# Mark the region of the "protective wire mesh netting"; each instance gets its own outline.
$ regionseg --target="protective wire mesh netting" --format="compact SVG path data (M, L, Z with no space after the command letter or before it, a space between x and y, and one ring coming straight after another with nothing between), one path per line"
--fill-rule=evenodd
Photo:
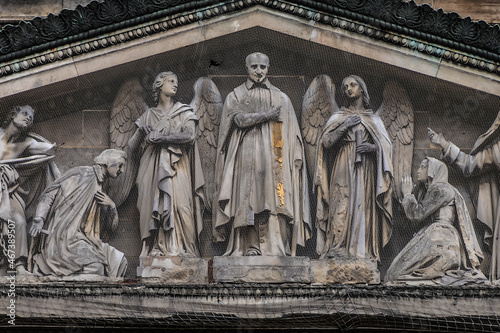
M24 327L59 327L70 326L86 328L153 328L166 327L171 328L236 329L329 329L341 331L374 330L410 330L441 332L500 332L500 290L494 287L441 288L428 287L334 286L318 286L287 284L278 285L264 284L165 285L129 284L95 285L73 284L44 286L40 285L18 285L16 289L16 325ZM1 305L4 310L9 304L3 289ZM5 316L0 321L2 327L9 328L9 317Z
M164 266L158 266L157 271L162 271L163 284L148 284L137 274L142 246L139 223L138 194L134 186L119 209L120 224L113 234L103 225L101 239L124 253L129 263L126 279L118 282L102 278L81 282L50 279L26 282L20 279L15 283L15 297L9 295L10 285L1 278L0 299L0 332L12 328L7 308L15 299L15 324L24 331L61 330L105 329L109 330L173 328L178 329L234 330L322 329L337 331L361 331L500 332L500 289L494 286L478 285L459 287L393 287L382 285L334 285L309 283L303 276L304 283L251 283L212 283L213 275L203 265L201 277L211 283L179 284ZM424 156L438 156L441 152L430 145L426 129L429 125L450 135L449 139L466 148L489 126L500 106L498 97L477 92L405 71L399 71L384 63L260 27L255 27L219 38L215 38L121 65L110 63L111 67L2 100L6 111L10 106L30 104L38 111L33 131L53 142L66 143L57 147L54 160L63 173L75 166L92 165L94 157L110 146L110 112L122 86L136 78L143 89L145 105L154 106L151 90L154 78L161 71L172 70L179 75L178 100L188 104L193 98L193 85L200 76L210 77L217 84L222 100L235 88L245 82L247 75L243 67L246 55L259 50L271 58L270 81L289 97L301 126L303 98L310 84L317 75L325 73L333 77L339 97L342 78L354 73L364 78L369 89L374 111L382 104L386 82L395 79L406 87L415 110L415 144L413 164L413 175ZM382 251L378 268L382 280L391 262L422 226L409 223L394 199L393 233L389 242ZM212 230L212 212L207 209L198 239L201 261L223 255L227 249L227 242L213 243ZM309 192L312 227L310 240L297 250L297 265L301 263L300 257L318 258L316 246L316 194L309 174ZM462 176L450 168L450 181L466 197L468 187ZM320 267L331 276L326 261L316 261L314 268ZM483 239L484 229L475 225L478 239ZM303 166L316 166L315 154ZM242 267L228 266L227 271L235 271ZM204 170L206 177L215 170ZM304 270L313 276L309 265ZM288 272L300 266L290 266ZM469 103L474 107L463 109ZM189 266L183 273L195 268ZM334 154L325 157L333 160Z

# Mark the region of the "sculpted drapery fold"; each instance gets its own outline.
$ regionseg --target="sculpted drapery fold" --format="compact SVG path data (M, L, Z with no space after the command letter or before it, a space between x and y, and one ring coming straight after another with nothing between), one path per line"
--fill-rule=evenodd
M201 215L194 210L200 212L203 195L201 191L204 182L197 147L195 140L197 119L190 106L177 102L168 112L155 108L149 108L136 122L137 127L151 126L152 130L166 136L183 132L192 134L190 141L179 145L171 143L158 145L147 144L145 140L142 142L140 164L137 177L137 183L139 195L137 204L140 211L140 225L141 239L150 238L152 230L156 232L165 232L165 240L161 234L159 248L165 255L176 255L183 254L191 256L199 256L198 243L197 238L202 229Z
M314 180L317 193L317 252L322 257L335 254L380 259L380 251L390 238L392 227L391 221L392 215L391 187L392 177L392 147L381 119L370 110L357 113L346 108L342 108L331 116L327 122L318 142L317 165ZM327 134L338 131L347 118L356 114L361 118L360 123L350 128L344 133L338 134L336 141L327 149L324 144L327 139ZM360 160L356 163L356 135L360 136L363 142L370 142L376 146L374 152L362 155Z
M500 231L500 181L498 177L498 172L500 164L500 142L495 137L495 133L499 133L500 119L498 116L490 129L477 140L470 155L461 151L457 146L450 142L443 150L442 159L446 162L457 167L466 177L470 177L470 183L472 187L472 197L474 205L476 209L476 218L486 227L484 235L484 241L491 250L491 257L489 273L490 280L496 280L500 279L500 242L498 242L498 238Z
M100 240L100 233L101 227L111 228L111 224L115 217L116 211L99 205L95 194L102 190L104 176L99 166L95 165L91 167L83 166L71 169L45 189L39 200L36 216L46 221L45 226L47 234L42 234L38 248L33 256L34 266L34 272L44 275L67 276L78 274L95 274L116 277L124 276L127 266L127 262L123 253Z
M428 157L423 163L428 169L429 183L418 186L415 194L406 194L402 202L405 213L410 221L416 223L424 223L423 227L414 236L394 260L386 273L385 280L390 282L403 281L441 282L440 279L447 276L448 281L476 278L485 279L484 275L478 271L483 255L479 245L465 201L459 191L448 183L448 171L446 165L441 161Z

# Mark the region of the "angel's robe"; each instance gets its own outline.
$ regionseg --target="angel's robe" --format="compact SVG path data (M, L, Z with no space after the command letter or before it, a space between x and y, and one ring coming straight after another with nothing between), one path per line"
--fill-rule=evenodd
M428 158L428 174L432 180L427 189L423 186L418 187L419 191L415 194L407 194L401 202L406 215L411 222L418 223L425 223L398 255L391 264L385 276L385 281L395 282L400 281L440 282L445 275L449 281L479 278L485 279L484 275L477 270L483 257L465 201L457 189L448 183L448 171L446 165L442 162L432 158Z
M100 165L75 167L69 170L45 189L40 198L37 207L35 216L44 218L44 225L49 235L41 234L39 247L33 255L34 267L34 272L45 275L64 276L79 274L104 274L111 277L118 277L126 275L127 261L123 253L111 246L101 241L100 236L101 225L109 227L114 217L115 212L98 204L95 196L98 191L102 191L102 184L104 179Z
M380 251L389 241L392 229L392 145L382 121L379 116L368 110L358 113L361 119L361 123L348 129L328 150L323 146L328 134L338 130L348 116L357 114L345 107L333 114L327 122L318 141L317 152L317 164L314 179L315 189L317 193L317 253L322 257L338 255L380 260ZM376 145L375 152L360 155L360 161L356 163L356 131L360 131L362 140Z
M255 254L278 256L295 253L296 245L304 246L310 232L310 216L305 155L299 127L293 107L288 97L266 79L261 85L256 85L250 80L233 90L226 98L221 119L216 172L217 191L214 202L214 236L217 241L229 240L225 255L242 256L251 251ZM248 128L239 128L234 123L236 115L244 113L266 113L273 107L281 107L280 122L264 122Z
M476 217L485 228L484 241L491 250L491 257L489 275L490 280L500 280L500 243L499 239L500 233L500 179L498 174L500 169L500 141L497 134L500 129L500 112L495 121L487 132L478 138L470 154L463 153L457 146L450 142L448 146L443 152L442 159L448 163L457 166L466 177L470 177L471 195L476 213Z
M155 246L165 255L178 256L176 255L199 256L198 235L202 231L201 206L203 199L203 192L204 178L196 142L196 126L199 120L190 106L177 102L171 109L165 112L157 108L150 108L135 122L139 128L148 125L165 136L185 132L193 133L190 142L182 144L161 144L151 145L146 143L146 136L142 144L140 164L137 177L138 197L137 206L140 212L140 231L142 240L149 238L153 230L166 234L156 234Z

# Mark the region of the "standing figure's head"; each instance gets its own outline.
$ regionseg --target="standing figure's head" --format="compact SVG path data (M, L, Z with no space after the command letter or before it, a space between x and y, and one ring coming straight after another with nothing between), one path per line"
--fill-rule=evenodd
M95 163L103 167L105 171L105 176L109 176L111 178L117 178L121 173L125 172L125 167L127 156L126 152L121 150L113 149L108 149L101 152L102 153L93 159Z
M28 105L23 106L17 106L12 109L9 114L2 127L6 128L12 123L16 127L22 131L26 131L32 126L34 118L35 112L33 108Z
M370 107L370 99L367 88L366 84L363 79L356 75L350 75L343 79L342 84L342 90L347 101L346 101L349 106L353 101L358 99L362 97L363 101L363 106L368 109L372 108Z
M246 57L246 66L247 70L250 80L256 83L262 83L266 78L269 67L269 57L262 53L256 52L251 54Z
M168 97L172 97L176 94L178 86L178 80L177 75L170 71L162 72L157 75L154 81L153 86L153 97L156 104L158 104L160 100L160 97L162 94Z

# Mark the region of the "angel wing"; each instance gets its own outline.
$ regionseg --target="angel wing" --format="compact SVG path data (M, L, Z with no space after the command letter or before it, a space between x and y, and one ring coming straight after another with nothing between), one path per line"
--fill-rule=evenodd
M197 80L193 86L194 92L194 96L190 104L199 119L198 130L198 145L203 172L205 180L205 194L206 200L205 204L207 209L211 210L212 201L215 190L215 167L217 155L217 149L220 119L223 105L221 94L213 81L205 76Z
M146 109L147 105L144 99L144 90L138 79L131 79L123 84L118 93L115 99L111 110L110 119L110 148L119 149L126 151L128 156L125 173L116 179L109 179L107 194L113 199L117 207L124 202L135 182L138 164L134 155L128 148L128 141L136 130L135 121Z
M316 149L318 138L326 122L333 113L338 110L338 106L335 100L335 86L329 76L325 75L318 75L311 83L304 97L302 106L301 125L302 134L304 142L306 158L307 161L315 161ZM309 176L313 177L314 167L314 163L307 164Z
M400 187L400 182L404 175L411 175L414 140L414 113L412 104L404 88L394 81L390 81L386 85L383 92L383 101L377 112L383 121L390 139L391 139L393 147L393 172L395 188L392 190L397 200L402 198Z

